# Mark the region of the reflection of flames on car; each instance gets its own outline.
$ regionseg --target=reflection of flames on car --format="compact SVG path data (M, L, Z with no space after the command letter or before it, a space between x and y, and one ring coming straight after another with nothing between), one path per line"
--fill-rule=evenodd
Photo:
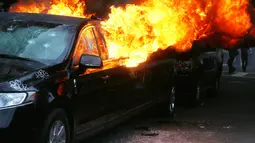
M111 13L109 14L109 18L101 23L105 32L105 36L109 51L110 58L129 57L125 64L127 67L135 67L140 63L146 61L150 53L152 53L160 49L173 48L177 51L181 52L189 50L192 46L192 42L201 38L210 36L216 33L223 33L230 36L221 38L230 45L236 45L248 32L252 25L248 9L253 12L249 5L250 5L248 0L175 0L145 0L141 1L137 0L140 4L127 4L124 8L111 6ZM60 0L51 0L51 2L26 3L22 2L17 3L11 7L10 11L15 12L45 13L81 17L87 17L92 15L84 14L86 7L85 3L75 0L64 1Z

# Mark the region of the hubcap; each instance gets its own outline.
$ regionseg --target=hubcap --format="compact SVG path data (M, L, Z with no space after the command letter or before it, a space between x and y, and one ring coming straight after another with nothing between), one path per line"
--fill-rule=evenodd
M175 104L175 95L176 91L175 93L175 87L172 87L171 91L170 100L169 109L172 114L174 112Z
M66 132L65 127L63 123L64 122L57 120L59 121L55 121L52 125L49 135L49 142L47 143L66 143Z

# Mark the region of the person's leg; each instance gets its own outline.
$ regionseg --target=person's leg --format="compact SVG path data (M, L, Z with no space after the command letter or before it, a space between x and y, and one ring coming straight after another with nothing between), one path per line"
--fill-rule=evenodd
M238 55L239 54L238 49L233 49L232 54L233 57L231 58L233 58L232 63L232 68L233 66L232 70L233 74L236 70L236 69L233 64L233 63L235 59Z
M242 69L244 73L245 71L245 56L244 51L245 50L241 49L241 55Z
M235 72L236 70L234 66L233 65L234 60L235 58L238 54L238 53L237 49L230 49L229 52L229 58L228 62L229 70L229 74L231 74Z
M235 67L233 65L234 57L232 55L231 58L230 56L228 60L229 74L230 74L234 72L235 71Z
M244 54L244 72L246 72L246 70L248 63L248 49L245 49Z

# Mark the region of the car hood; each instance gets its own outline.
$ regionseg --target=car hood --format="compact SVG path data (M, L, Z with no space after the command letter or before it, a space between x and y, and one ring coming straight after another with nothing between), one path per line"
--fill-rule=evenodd
M33 86L35 85L50 79L55 78L61 77L67 74L67 72L60 70L62 66L58 65L46 66L46 65L35 62L15 60L11 59L8 59L0 61L0 72L0 92L7 91L23 91L38 90ZM61 71L62 72L57 72L57 71Z
M14 78L21 76L29 72L33 71L37 69L39 69L45 66L44 64L40 64L32 62L25 61L21 61L10 59L3 59L5 60L0 60L0 67L3 67L1 68L0 69L0 82L2 82L13 79Z

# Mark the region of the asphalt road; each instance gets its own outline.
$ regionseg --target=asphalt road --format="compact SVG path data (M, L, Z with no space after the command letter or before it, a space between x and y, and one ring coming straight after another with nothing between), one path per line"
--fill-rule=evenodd
M171 118L158 114L161 111L158 109L150 110L138 116L134 117L130 120L122 124L101 133L82 142L83 143L255 143L255 138L254 134L255 130L255 88L255 73L249 73L251 74L237 73L234 75L224 75L221 80L221 89L218 97L214 98L208 98L204 106L202 107L186 109L184 108L178 108L176 117L171 119Z

